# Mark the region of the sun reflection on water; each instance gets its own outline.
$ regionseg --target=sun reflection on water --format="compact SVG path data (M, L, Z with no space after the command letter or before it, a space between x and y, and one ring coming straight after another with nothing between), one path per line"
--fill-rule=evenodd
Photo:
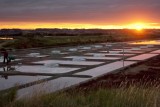
M0 40L13 40L13 38L9 37L0 37Z
M149 44L156 45L160 45L160 40L149 40L151 41L146 41L134 42L130 44L140 44L145 45Z

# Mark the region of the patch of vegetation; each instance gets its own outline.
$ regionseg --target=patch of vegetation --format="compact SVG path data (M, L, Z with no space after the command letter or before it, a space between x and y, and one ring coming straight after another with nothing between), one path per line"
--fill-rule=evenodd
M97 36L57 36L47 37L43 36L45 37L37 36L28 36L16 38L14 41L11 41L3 45L3 47L8 48L24 49L27 48L43 47L58 46L75 45L89 44L94 43L111 42L117 42L121 41L134 40L138 38L136 36L136 38L132 36L128 37L130 36L118 35L109 35L103 36L105 35L101 35Z
M155 87L150 88L146 88L140 87L132 86L128 88L110 89L103 89L99 88L99 90L90 91L86 93L80 90L77 91L73 90L72 89L72 93L64 92L55 93L44 95L32 96L31 98L27 99L23 99L14 101L14 102L9 100L9 102L10 103L6 103L2 103L6 105L1 105L1 107L5 106L8 107L158 107L158 106L160 102L160 92L159 87L155 88ZM3 102L7 102L5 100L8 102L8 100L3 98Z
M17 89L15 88L12 89L6 92L0 92L0 107L4 107L11 104L11 102L12 104L14 100L15 101Z
M12 48L19 48L17 49L23 48L21 49L26 48L41 47L55 46L68 45L73 45L84 44L89 43L104 42L110 39L107 38L109 37L103 36L102 37L96 36L62 36L58 37L24 37L16 39L14 42L10 42L4 45L3 46L3 47Z

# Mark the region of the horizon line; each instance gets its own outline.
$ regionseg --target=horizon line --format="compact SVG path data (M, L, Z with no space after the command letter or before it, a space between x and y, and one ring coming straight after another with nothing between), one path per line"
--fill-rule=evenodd
M65 30L63 29L74 30L78 29L91 30L95 29L100 30L136 30L136 28L0 28L0 30L6 29L9 30L15 29L26 30L30 30L43 29L58 29ZM160 28L143 28L143 30L160 30Z

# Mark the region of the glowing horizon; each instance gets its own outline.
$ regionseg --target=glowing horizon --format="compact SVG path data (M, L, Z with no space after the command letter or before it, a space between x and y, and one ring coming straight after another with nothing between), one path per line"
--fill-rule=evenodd
M159 12L160 8L160 0L0 0L0 28L19 28L24 29L47 28L64 28L73 29L77 28L82 29L82 28L87 29L93 28L106 29L140 29L138 30L145 29L160 29L160 16Z
M6 23L2 22L3 23L0 23L1 24L0 29L16 29L14 28L23 29L28 29L45 28L57 28L64 29L62 28L73 29L95 29L93 28L102 29L135 29L139 30L146 29L160 29L159 23L149 23L137 22L129 24L121 25L103 25L93 24L77 23L49 23L33 22L27 22L29 23L23 22L11 22Z

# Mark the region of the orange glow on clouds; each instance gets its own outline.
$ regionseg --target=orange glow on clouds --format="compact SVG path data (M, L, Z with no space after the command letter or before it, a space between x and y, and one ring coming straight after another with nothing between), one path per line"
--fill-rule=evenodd
M5 28L15 28L28 29L43 28L64 28L73 29L77 28L81 29L85 28L86 29L94 28L105 29L125 29L123 28L131 29L135 29L141 31L139 30L146 29L158 29L160 28L159 23L145 23L139 22L131 24L121 25L101 25L81 23L49 23L33 22L5 22L7 23L3 22L0 22L0 29Z

